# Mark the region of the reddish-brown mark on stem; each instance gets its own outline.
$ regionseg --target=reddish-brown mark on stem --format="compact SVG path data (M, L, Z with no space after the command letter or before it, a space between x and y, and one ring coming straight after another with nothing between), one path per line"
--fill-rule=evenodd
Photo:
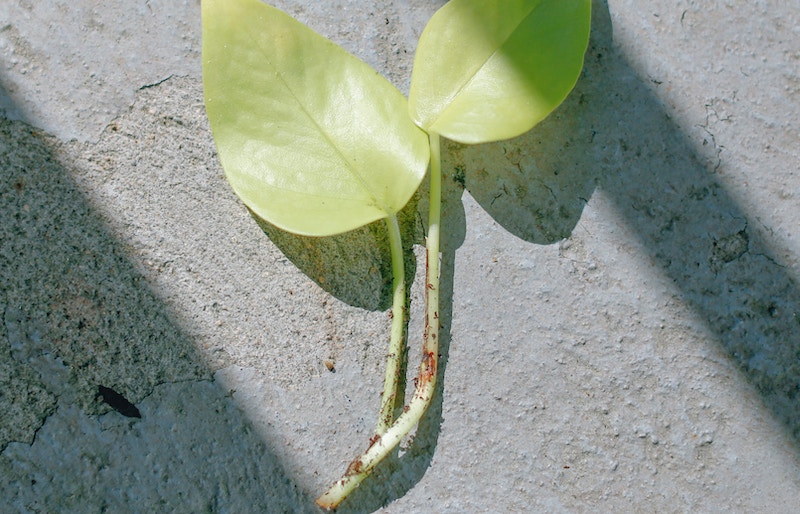
M431 379L436 375L437 360L436 356L434 352L427 352L424 357L423 365L421 366L419 379L422 385L423 385L431 381Z
M360 456L359 456L350 463L347 468L345 472L345 476L349 476L361 474L363 467L363 463Z

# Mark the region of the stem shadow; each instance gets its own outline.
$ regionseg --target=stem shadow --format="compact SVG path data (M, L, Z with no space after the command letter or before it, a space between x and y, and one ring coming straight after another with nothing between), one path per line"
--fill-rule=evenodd
M396 450L377 466L373 474L356 489L336 511L340 513L361 514L372 512L403 496L422 479L430 465L436 449L443 419L443 401L446 385L445 378L451 339L453 289L455 272L455 252L463 243L466 227L464 211L461 199L464 189L448 170L453 168L449 158L444 153L442 167L442 208L441 225L448 228L442 231L440 243L441 260L440 275L440 307L439 366L437 370L437 383L431 405L419 423L413 437L404 452ZM427 212L427 184L420 191L420 212ZM416 372L418 363L412 362L410 367ZM416 344L413 337L410 344Z

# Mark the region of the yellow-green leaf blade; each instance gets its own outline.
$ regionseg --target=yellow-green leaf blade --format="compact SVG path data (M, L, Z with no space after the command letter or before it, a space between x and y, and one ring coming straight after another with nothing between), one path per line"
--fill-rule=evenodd
M581 71L589 34L591 14L591 0L505 0L497 3L480 0L451 0L433 16L421 37L414 63L409 100L409 113L421 128L463 143L479 143L510 138L528 131L561 103L574 86Z
M306 235L333 235L397 213L412 196L424 176L429 153L426 135L408 118L406 100L398 90L366 64L282 12L257 0L203 0L203 71L206 108L222 165L233 190L256 215L285 230Z

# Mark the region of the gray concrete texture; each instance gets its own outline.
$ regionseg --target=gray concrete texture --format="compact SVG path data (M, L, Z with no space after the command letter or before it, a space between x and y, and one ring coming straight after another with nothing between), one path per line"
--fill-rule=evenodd
M498 144L444 148L443 325L441 389L416 435L346 502L340 512L797 512L800 488L800 12L792 1L596 0L584 74L563 106L530 133ZM199 0L52 1L4 0L0 7L0 496L3 512L316 512L313 501L365 446L376 418L388 335L389 274L380 224L334 238L310 239L260 229L227 186L218 162L202 104ZM358 55L407 92L415 42L428 18L444 2L343 0L323 2L283 0L275 4ZM423 194L404 214L409 263L421 268ZM416 366L421 335L419 279L412 285L409 368ZM122 394L142 417L123 417L97 394L101 385Z

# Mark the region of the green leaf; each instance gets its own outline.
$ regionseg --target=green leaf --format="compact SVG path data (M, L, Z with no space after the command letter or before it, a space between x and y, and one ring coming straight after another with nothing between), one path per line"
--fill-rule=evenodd
M397 89L366 64L281 11L256 0L202 0L204 100L222 166L235 192L255 214L282 229L300 234L320 236L344 232L397 213L414 194L426 172L429 155L428 137L408 118L407 101Z
M451 0L434 15L422 34L415 58L409 100L409 114L421 128L459 142L472 144L511 138L528 131L561 103L574 86L581 71L588 42L591 18L591 0L508 0L493 2L482 0Z

